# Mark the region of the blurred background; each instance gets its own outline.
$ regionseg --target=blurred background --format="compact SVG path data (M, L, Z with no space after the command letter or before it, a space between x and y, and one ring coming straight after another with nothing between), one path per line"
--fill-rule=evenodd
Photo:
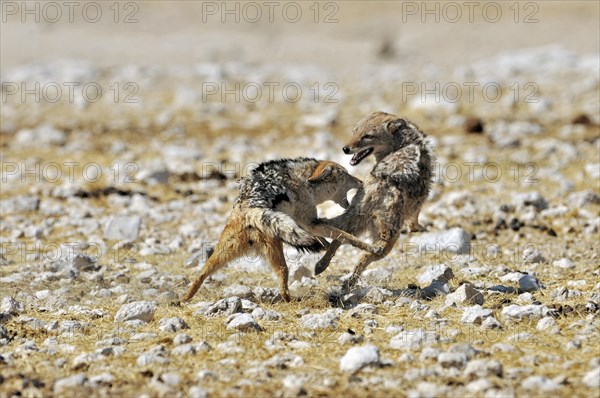
M60 5L56 7L43 2L19 2L3 1L2 48L2 69L34 63L39 64L68 59L86 60L102 67L129 64L166 67L195 65L202 63L242 62L274 65L280 67L292 64L309 64L328 68L336 73L356 74L376 64L455 67L511 50L557 44L579 55L598 52L598 3L590 1L516 2L512 3L483 1L465 5L459 2L366 1L316 2L220 2L202 1L173 3L168 1L103 3L79 1L70 6Z
M70 4L2 1L2 57L3 107L2 130L4 138L23 126L31 127L44 121L71 130L88 121L107 130L140 128L159 133L171 127L186 128L186 133L201 135L209 132L243 134L248 130L264 131L263 121L268 120L286 136L292 127L329 127L327 122L339 122L345 128L371 109L384 109L409 116L428 107L429 113L467 111L480 101L486 84L493 83L488 95L494 99L496 84L506 90L497 102L487 101L486 113L503 114L517 106L528 112L558 106L557 100L572 106L570 95L582 95L581 88L597 89L599 34L599 5L592 1L513 2L487 2L462 3L393 1L287 2L170 2L166 1L109 3L80 1ZM585 109L595 117L598 109L597 99ZM446 115L434 115L437 122Z

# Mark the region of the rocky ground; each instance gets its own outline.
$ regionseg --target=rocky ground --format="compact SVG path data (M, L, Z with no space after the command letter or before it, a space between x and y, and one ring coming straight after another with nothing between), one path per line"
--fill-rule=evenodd
M598 53L577 53L558 45L503 52L448 68L429 65L426 69L408 59L370 64L350 77L314 64L275 66L268 63L206 62L189 65L98 65L92 62L64 60L4 68L1 135L2 185L0 212L0 396L373 396L600 396L600 253L600 114ZM359 250L343 246L324 275L312 276L317 257L286 250L293 303L282 303L272 273L260 258L239 259L207 280L190 305L177 302L203 264L206 249L218 239L237 193L237 179L258 162L279 157L308 156L339 161L358 177L368 174L372 161L351 169L341 148L358 118L377 109L409 117L429 135L437 156L435 185L419 219L427 231L404 235L389 256L369 267L356 290L343 296L338 289L355 265ZM59 102L51 102L55 82L94 82L103 90L100 97L77 87L70 99L65 85ZM40 102L10 94L9 82L41 83ZM341 210L327 202L319 208L324 217ZM426 82L435 93L425 95L421 84ZM223 97L222 83L235 93Z

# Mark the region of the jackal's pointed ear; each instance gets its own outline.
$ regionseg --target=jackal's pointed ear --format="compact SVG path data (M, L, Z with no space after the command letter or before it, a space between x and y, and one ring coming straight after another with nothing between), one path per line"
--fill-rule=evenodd
M384 125L386 130L390 133L393 134L397 133L401 131L407 126L407 122L403 119L399 118L388 122Z
M333 171L333 167L330 163L324 162L320 162L315 169L312 174L308 179L308 181L313 183L315 182L319 182L323 181L327 179L332 175Z

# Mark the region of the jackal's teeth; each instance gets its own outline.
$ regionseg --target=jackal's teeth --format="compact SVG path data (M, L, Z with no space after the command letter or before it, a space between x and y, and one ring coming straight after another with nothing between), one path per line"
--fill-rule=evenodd
M373 148L368 148L366 149L358 152L354 155L350 161L350 165L354 166L358 164L373 151Z

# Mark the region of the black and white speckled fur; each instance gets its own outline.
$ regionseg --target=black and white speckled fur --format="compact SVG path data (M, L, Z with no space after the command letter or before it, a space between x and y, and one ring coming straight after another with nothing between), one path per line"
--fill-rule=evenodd
M343 149L345 153L354 155L350 164L357 164L371 154L376 158L376 164L363 182L363 189L359 190L347 210L340 216L319 221L343 230L357 236L366 232L372 236L378 252L374 254L367 253L362 256L349 281L348 286L355 284L363 271L370 263L386 256L391 250L399 237L403 222L409 224L411 231L418 231L423 229L418 223L419 212L429 193L433 176L433 154L426 136L415 124L396 116L381 112L373 112L359 121L355 127L352 139ZM315 267L316 274L323 272L328 266L339 245L335 240Z
M352 244L367 251L370 246L344 231L330 227L325 231L313 225L317 215L316 205L327 200L332 200L345 208L349 205L345 195L351 189L357 189L362 186L361 181L347 173L345 169L337 163L306 158L276 160L262 163L240 181L240 194L236 201L220 238L200 274L189 288L187 293L182 300L187 301L193 297L206 278L231 261L244 255L253 254L265 257L279 276L280 290L283 300L290 301L287 283L288 271L283 251L283 242L300 250L311 251L319 251L328 246L328 242L319 236L329 237Z
M260 164L245 177L240 180L240 194L234 205L243 208L249 223L258 229L278 237L286 243L300 250L315 252L324 249L327 244L322 238L314 236L307 231L317 217L316 205L330 199L345 208L349 206L346 197L348 189L358 189L361 185L360 181L348 174L343 167L332 162L320 161L310 158L295 158L269 161ZM315 182L309 180L319 165L325 165L331 168L332 172L328 177Z

